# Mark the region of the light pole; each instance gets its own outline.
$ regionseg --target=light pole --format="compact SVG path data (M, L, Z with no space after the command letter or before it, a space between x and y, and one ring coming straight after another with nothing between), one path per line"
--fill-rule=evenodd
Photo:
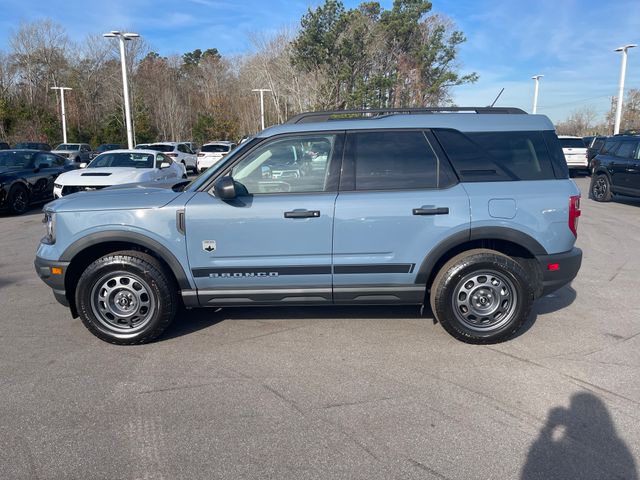
M625 77L626 73L627 55L627 49L633 48L637 46L636 44L628 44L621 47L615 49L616 52L622 52L622 61L619 85L619 89L617 103L617 107L615 119L614 130L614 135L619 134L622 113L623 99Z
M59 90L61 97L61 115L62 121L63 139L63 143L67 143L67 139L66 120L65 106L64 91L73 89L69 87L49 87L53 90Z
M273 90L269 89L252 89L253 92L260 92L261 117L261 126L263 131L265 129L264 114L264 97L263 99L264 92L270 92Z
M129 149L133 149L133 134L129 98L127 74L125 54L125 46L124 48L125 41L139 37L139 34L135 33L124 33L117 31L110 31L112 32L103 34L104 37L111 38L118 38L119 40L121 62L123 83L123 87L125 110L125 116L127 133L128 147Z
M539 74L532 77L531 78L535 81L534 94L533 103L532 114L536 114L537 112L538 95L539 91L539 83L540 79L545 75L541 75Z

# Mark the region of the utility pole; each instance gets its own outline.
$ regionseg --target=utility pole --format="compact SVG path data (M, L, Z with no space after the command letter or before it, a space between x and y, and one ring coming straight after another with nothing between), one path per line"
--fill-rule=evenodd
M272 90L270 89L252 89L253 92L260 92L260 96L261 118L261 129L263 130L265 129L264 112L264 92L272 92Z
M532 114L536 114L537 112L537 108L539 89L539 83L540 79L545 75L541 75L539 74L532 77L531 78L535 81L534 94L533 103Z
M140 34L134 33L122 33L118 31L110 31L112 32L103 34L104 37L111 38L118 38L119 42L121 62L123 83L123 90L125 110L125 117L127 133L128 149L134 149L133 133L131 117L130 104L125 53L125 42L134 38L138 38Z
M627 49L633 48L637 46L636 44L628 44L621 47L615 49L616 52L622 52L622 61L620 77L619 84L619 90L618 94L617 105L614 128L614 135L619 134L622 113L623 101L624 87L626 71L627 57Z
M62 121L63 139L63 143L67 143L66 115L65 108L65 104L64 91L73 89L69 87L49 87L53 90L59 90L61 97L61 115Z

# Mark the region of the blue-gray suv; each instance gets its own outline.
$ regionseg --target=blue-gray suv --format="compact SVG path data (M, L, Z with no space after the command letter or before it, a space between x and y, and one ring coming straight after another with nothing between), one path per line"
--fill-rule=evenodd
M99 338L119 345L151 342L167 328L180 308L271 305L404 304L430 304L435 317L451 335L470 344L505 341L523 326L535 299L572 281L580 268L582 252L574 247L580 210L579 190L570 178L559 142L549 118L510 108L440 108L436 109L317 112L298 115L285 124L267 128L192 182L117 187L67 196L45 206L46 235L40 243L34 265L40 277L53 289L53 294Z

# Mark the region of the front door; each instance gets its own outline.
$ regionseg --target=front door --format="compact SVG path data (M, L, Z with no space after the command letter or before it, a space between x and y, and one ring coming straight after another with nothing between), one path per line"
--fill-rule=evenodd
M199 192L187 203L185 224L190 267L196 283L200 305L295 303L328 303L332 301L331 280L332 235L337 184L342 150L342 134L321 133L276 137L259 144L221 172L221 176L230 175L236 183L237 198L226 201L216 197L211 190Z

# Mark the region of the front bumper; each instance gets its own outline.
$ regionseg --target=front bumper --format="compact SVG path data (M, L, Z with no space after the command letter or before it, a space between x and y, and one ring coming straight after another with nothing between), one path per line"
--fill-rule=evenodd
M65 276L70 262L52 261L36 256L34 263L35 269L42 281L52 288L55 299L63 305L69 307L69 303L66 296L65 285ZM54 274L52 269L57 268L61 269L61 274Z
M573 249L567 252L556 254L537 256L536 258L540 265L543 276L543 286L542 295L546 295L557 290L570 282L576 277L581 265L582 259L582 250L574 247Z

